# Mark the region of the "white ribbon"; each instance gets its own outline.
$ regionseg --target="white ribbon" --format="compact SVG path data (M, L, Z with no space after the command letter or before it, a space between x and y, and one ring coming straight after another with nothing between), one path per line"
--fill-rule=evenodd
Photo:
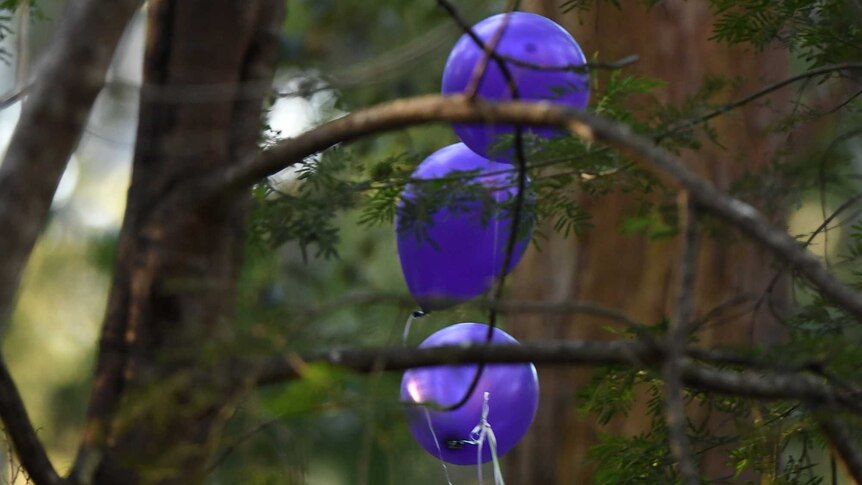
M492 459L495 485L505 485L497 452L497 441L491 425L488 421L490 393L486 391L484 394L483 406L480 421L473 429L470 434L472 441L465 441L465 443L477 444L477 458L478 480L479 485L483 485L482 452L484 443L486 439L489 445Z

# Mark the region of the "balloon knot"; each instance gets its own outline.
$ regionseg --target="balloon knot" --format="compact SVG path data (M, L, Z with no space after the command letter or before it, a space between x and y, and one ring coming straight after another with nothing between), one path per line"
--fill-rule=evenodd
M447 447L452 450L458 450L463 449L465 445L471 444L475 444L475 441L471 440L448 440L446 443Z

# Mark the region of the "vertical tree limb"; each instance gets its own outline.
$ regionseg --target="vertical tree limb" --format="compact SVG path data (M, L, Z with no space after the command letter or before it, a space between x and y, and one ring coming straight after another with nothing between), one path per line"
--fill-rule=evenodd
M0 333L7 328L23 269L37 238L45 223L53 196L69 157L77 144L93 103L102 86L116 46L129 20L140 5L140 0L118 0L106 3L93 0L69 2L67 13L30 86L20 89L29 93L0 169L0 227L8 229L0 240ZM63 483L52 466L34 430L8 369L0 358L0 413L24 468L37 485Z
M666 340L667 356L662 369L665 385L665 398L666 402L665 419L667 424L671 451L678 464L678 471L683 485L697 485L699 481L698 472L692 456L690 441L687 435L687 422L682 391L682 379L681 362L685 357L686 340L694 312L694 297L698 248L696 208L689 199L687 191L682 191L679 198L680 226L683 230L683 252L680 266L679 293L675 317L671 322Z
M862 483L862 452L854 442L845 425L836 420L834 416L834 411L821 409L819 410L815 409L817 421L825 437L841 458L856 483Z
M4 331L8 324L23 269L37 238L45 223L54 193L70 156L76 147L94 101L101 89L116 46L129 20L140 5L141 0L114 0L110 2L91 0L70 1L58 32L37 71L0 169L0 227L8 229L0 240L0 332Z

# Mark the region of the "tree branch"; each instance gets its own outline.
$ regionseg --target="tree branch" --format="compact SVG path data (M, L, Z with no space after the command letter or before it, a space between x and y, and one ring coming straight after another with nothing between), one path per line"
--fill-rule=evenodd
M355 112L285 141L259 155L193 182L194 187L183 186L174 191L160 208L163 218L172 213L177 204L200 204L207 198L192 198L191 194L219 195L229 190L244 190L255 182L284 168L300 162L309 156L339 143L351 141L364 136L435 121L466 122L478 121L559 126L588 141L601 141L640 162L649 169L664 175L688 191L701 210L721 219L740 230L756 242L793 266L827 297L862 322L862 298L828 271L816 256L798 246L797 242L784 232L771 225L754 207L721 191L712 184L684 166L680 160L658 146L650 139L635 133L626 125L582 111L569 109L546 102L521 102L489 103L481 100L469 101L465 96L449 96L427 95L393 101Z
M426 349L417 348L332 349L327 351L301 355L293 353L271 359L261 367L257 381L261 385L274 384L299 378L303 363L324 363L343 367L359 373L368 373L376 371L399 371L420 367L445 364L450 365L483 362L490 363L514 363L527 362L551 364L642 364L653 364L660 358L661 352L642 343L627 341L596 342L592 341L552 341L508 346L486 346L478 344L438 347Z
M36 485L58 485L65 482L54 469L42 445L30 420L25 407L10 373L2 357L0 357L0 415L20 461L29 476Z
M0 168L0 227L10 228L0 240L0 333L6 328L24 265L46 220L54 193L70 156L77 144L93 103L102 86L116 46L128 21L141 4L141 0L119 0L108 2L89 0L69 3L61 25L36 75L35 81L24 90L29 90L29 97L24 103L21 115Z
M663 347L635 341L592 341L576 340L525 343L521 345L501 346L468 345L417 349L400 347L361 349L335 349L305 354L289 353L266 361L260 366L256 380L259 385L277 384L299 378L304 364L323 363L362 373L385 371L401 371L412 368L440 365L453 365L483 362L490 363L520 363L582 365L627 365L639 368L657 369L665 359L666 351ZM862 404L854 394L834 387L825 379L807 372L770 371L764 372L722 370L684 360L681 364L682 381L689 387L727 394L767 400L793 399L817 403L824 402L836 403L856 414L862 415ZM711 361L710 353L697 349L687 349L686 354L696 355L701 361L718 365L723 364L722 358Z
M684 233L679 282L679 295L675 317L672 321L666 340L667 354L662 371L664 379L666 407L665 418L667 424L671 451L678 464L680 478L683 485L696 485L700 483L698 471L691 452L691 446L687 433L687 422L684 405L681 373L688 330L691 326L694 310L693 293L695 284L698 248L696 208L690 203L687 191L681 191L679 209L681 214L680 223Z
M0 168L0 227L9 228L0 240L0 333L7 328L23 269L37 238L45 223L53 196L69 157L77 145L92 105L102 86L116 46L129 20L140 5L141 0L117 0L112 2L86 1L69 2L61 24L33 82L2 101L3 106L25 93L29 94ZM0 358L0 414L27 473L37 485L52 485L64 482L53 468L29 420L23 403L5 364Z

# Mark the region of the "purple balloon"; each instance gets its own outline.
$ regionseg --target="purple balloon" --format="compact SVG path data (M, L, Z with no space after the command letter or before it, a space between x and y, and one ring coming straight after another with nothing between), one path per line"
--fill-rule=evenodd
M502 455L511 449L525 434L533 421L538 405L538 379L534 364L489 364L485 366L476 388L463 407L450 411L436 411L431 407L410 405L406 407L410 431L422 447L437 458L449 463L461 465L477 464L477 444L461 444L460 449L455 443L471 440L471 431L480 422L485 392L489 392L489 408L488 421L497 440L497 454ZM440 406L451 406L458 403L469 389L479 366L473 364L439 366L411 369L404 373L401 386L401 400L410 403L435 403ZM472 343L479 344L486 342L488 325L476 323L460 323L445 328L431 335L419 347L424 348ZM519 345L515 339L502 330L493 329L492 345ZM482 463L492 459L489 446L486 441L483 445Z
M490 220L488 203L471 192L472 198L457 193L451 198L457 201L457 207L449 207L444 200L441 205L427 208L435 211L419 221L423 210L431 201L422 196L422 184L411 183L405 188L396 213L397 244L403 274L410 292L424 311L439 310L470 299L488 290L496 277L501 276L512 224L509 210L505 215L496 207L490 208ZM515 196L517 189L517 176L510 165L492 162L474 153L463 144L459 143L438 150L422 162L413 173L412 178L419 180L437 179L457 171L477 171L473 183L480 183L489 190L485 193L497 204ZM515 244L507 273L521 260L530 238L529 230ZM521 227L532 229L532 218L528 207L521 212Z
M528 12L514 12L507 14L500 14L484 19L472 28L487 46L497 35L498 31L506 21L504 32L496 46L496 53L534 65L548 67L575 66L585 64L586 59L579 45L565 29L548 18ZM580 109L587 107L589 96L589 76L584 72L540 70L505 62L514 79L521 99L528 100L546 100ZM485 57L485 52L465 33L452 49L444 70L442 82L442 94L464 93L468 88L477 68ZM514 125L500 124L461 123L453 125L454 131L467 146L477 153L493 160L512 163L512 149L497 152L492 149L502 135L514 135ZM476 94L485 99L497 101L511 100L512 96L503 73L493 60L489 60ZM525 127L524 133L549 138L562 135L561 131L551 128Z

